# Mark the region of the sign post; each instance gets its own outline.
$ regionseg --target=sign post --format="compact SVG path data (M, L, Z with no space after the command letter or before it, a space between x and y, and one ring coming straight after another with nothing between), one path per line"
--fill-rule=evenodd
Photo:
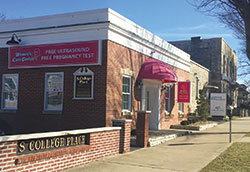
M231 106L229 106L227 107L229 119L229 141L231 144L232 140L232 113L233 107Z
M210 98L210 114L213 116L222 116L222 117L226 115L226 93L211 93Z
M228 105L226 108L226 106L227 98L226 93L211 93L210 98L210 114L213 116L225 116L227 111L227 114L229 118L229 141L231 144L232 140L232 114L233 106Z

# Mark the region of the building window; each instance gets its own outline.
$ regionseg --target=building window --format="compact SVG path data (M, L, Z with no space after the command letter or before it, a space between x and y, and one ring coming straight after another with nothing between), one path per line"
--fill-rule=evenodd
M94 73L89 69L84 67L77 70L74 74L74 94L73 98L76 99L93 99L94 97L93 90L94 92Z
M149 91L146 91L146 110L149 111L150 111L149 105L150 101L150 97L148 96L150 96Z
M63 72L57 72L55 73L46 73L45 76L45 97L44 110L47 111L62 111L63 105L63 81L64 77Z
M171 88L170 87L166 87L165 90L165 111L169 113L170 111L170 98Z
M195 91L196 95L196 99L198 99L199 95L199 80L197 76L196 78L196 82L195 80L196 88L196 93Z
M131 109L131 77L125 76L123 76L122 89L122 111L130 111Z
M226 57L227 56L223 55L223 74L225 74L226 68Z
M15 110L17 109L18 101L18 74L3 74L2 81L2 109L7 110Z
M179 103L179 107L178 111L181 112L183 112L183 103Z

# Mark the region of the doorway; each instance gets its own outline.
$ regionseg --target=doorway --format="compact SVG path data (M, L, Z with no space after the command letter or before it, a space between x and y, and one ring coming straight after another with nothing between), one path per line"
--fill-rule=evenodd
M145 92L144 90L145 100L145 110L150 111L151 111L151 114L149 116L149 129L152 130L159 130L160 128L160 91L161 81L160 83L155 81L156 80L148 80L144 82L143 81Z

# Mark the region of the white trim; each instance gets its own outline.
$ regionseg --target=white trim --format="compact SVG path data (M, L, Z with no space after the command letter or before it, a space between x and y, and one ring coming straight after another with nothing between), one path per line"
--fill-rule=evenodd
M63 111L63 101L64 97L63 99L64 95L64 72L46 72L45 75L45 82L44 97L44 111L61 111L59 112ZM46 108L47 100L46 96L47 90L47 85L48 75L52 75L50 74L62 74L62 107L60 109L56 108L51 108L53 109Z
M2 93L1 108L3 110L17 110L18 108L18 102L19 88L19 74L17 73L14 73L10 74L3 74L2 77ZM5 84L4 79L6 76L16 76L17 78L16 88L17 86L16 90L17 88L17 104L15 108L5 108L4 105L4 100L5 102L4 95L4 89L5 87L4 82Z
M124 77L129 79L129 83L130 81L129 86L129 93L124 93L122 90L122 95L125 94L125 95L129 95L128 106L129 106L128 109L123 109L123 106L122 108L122 112L126 112L124 113L129 112L131 112L131 104L132 92L131 94L132 88L131 89L132 85L132 82L131 84L132 80L132 76L124 75L122 77L122 88L123 86L123 79Z
M145 108L146 105L146 100L145 99L146 95L145 97L146 91L146 87L144 83L143 82L142 80L143 85L142 83L141 96L141 111L145 111L146 110L146 106Z
M81 67L83 68L79 68L76 72L73 73L74 77L74 87L73 100L93 100L94 98L94 72L90 70L90 69L86 67ZM91 85L91 97L87 97L89 98L85 97L79 98L80 97L75 97L76 91L75 86L76 88L76 76L90 76L90 74L92 78ZM87 72L84 71L87 70Z
M98 40L98 64L101 65L102 65L102 40Z
M1 136L0 139L0 143L2 142L11 141L24 140L36 138L36 139L41 138L52 137L68 135L81 134L85 134L98 132L102 132L116 130L121 130L121 127L102 127L98 128L83 129L75 130L69 130L54 132L46 132L42 133L26 134L15 135L7 136Z
M119 26L115 25L111 22L108 32L108 40L110 40L124 46L139 52L146 55L164 62L175 67L179 68L188 72L190 72L190 55L175 47L171 44L165 41L149 32L145 30L145 36L148 34L153 36L152 37L151 39L147 38L144 37L144 35L138 35L122 28L122 26ZM153 55L152 52L151 54L152 50L156 51ZM156 39L156 41L152 41L152 39ZM126 25L125 22L124 25Z
M160 100L161 96L160 97L161 93L161 86L159 86L158 91L158 130L161 129L161 111L160 107L161 108L160 104L161 102L161 98Z

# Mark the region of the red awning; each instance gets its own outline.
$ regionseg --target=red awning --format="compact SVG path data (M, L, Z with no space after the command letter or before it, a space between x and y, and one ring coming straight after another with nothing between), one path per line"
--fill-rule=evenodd
M162 80L163 83L170 82L177 82L177 77L174 71L165 63L161 61L154 59L150 58L143 63L139 72L139 77L142 79L151 79Z

